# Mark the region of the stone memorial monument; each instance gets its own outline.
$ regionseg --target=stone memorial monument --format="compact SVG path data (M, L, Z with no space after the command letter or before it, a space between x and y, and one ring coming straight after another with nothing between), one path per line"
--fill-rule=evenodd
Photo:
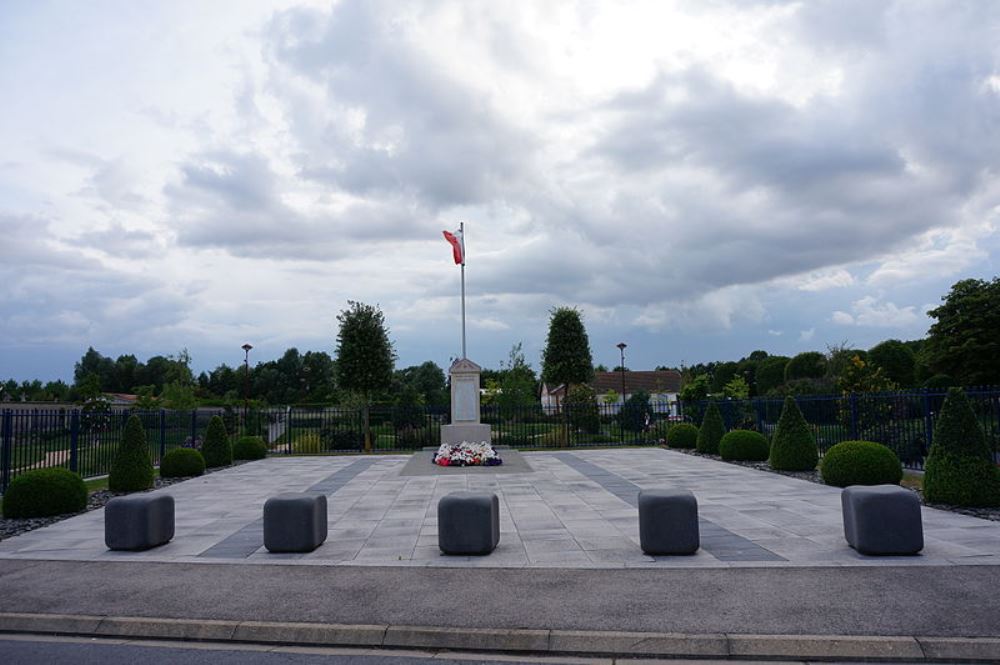
M480 383L481 367L466 358L454 361L449 370L451 385L451 424L441 426L441 444L452 444L464 442L476 443L492 441L490 425L481 423L480 394Z

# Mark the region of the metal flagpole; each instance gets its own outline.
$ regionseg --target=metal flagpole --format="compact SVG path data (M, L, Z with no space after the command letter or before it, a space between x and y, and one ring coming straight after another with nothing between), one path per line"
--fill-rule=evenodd
M462 327L462 358L467 360L466 345L466 328L465 305L465 266L466 260L465 253L464 230L464 222L460 222L460 234L462 246L461 281L461 305Z

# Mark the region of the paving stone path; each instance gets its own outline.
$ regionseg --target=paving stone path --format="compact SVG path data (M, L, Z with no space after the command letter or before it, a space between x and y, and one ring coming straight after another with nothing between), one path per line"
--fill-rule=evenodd
M0 558L110 561L129 560L175 562L272 563L295 565L363 565L580 568L802 566L965 565L1000 563L1000 523L923 507L926 547L921 556L871 558L854 553L844 542L838 489L783 476L660 449L628 449L523 454L530 472L416 476L400 475L410 456L268 458L157 490L174 495L177 507L176 536L170 544L142 553L109 552L103 544L103 511L94 511L0 542ZM693 556L649 557L639 550L635 494L643 487L689 488L698 497L703 549ZM437 549L436 502L448 492L467 489L497 492L501 505L501 544L487 557L445 557ZM329 496L329 537L325 544L310 554L271 554L262 548L261 515L264 501L275 493L320 490Z

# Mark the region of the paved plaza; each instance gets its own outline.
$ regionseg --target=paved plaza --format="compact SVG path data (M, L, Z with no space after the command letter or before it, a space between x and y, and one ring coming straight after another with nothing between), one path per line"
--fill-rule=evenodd
M1000 523L924 507L925 550L916 557L863 557L849 548L843 537L839 489L662 449L607 450L524 453L525 468L516 472L433 473L414 475L410 456L345 456L273 458L246 464L157 490L176 497L176 535L171 543L142 553L108 552L103 541L103 511L94 511L0 542L0 558L96 561L148 561L196 563L257 563L299 565L620 568L931 565L1000 564ZM699 501L702 548L693 556L649 557L639 549L636 497L639 488L690 488ZM437 546L436 502L444 495L455 490L483 490L498 493L501 507L501 542L495 553L484 557L443 557ZM262 507L268 496L291 491L319 491L329 496L329 536L324 545L310 554L270 554L262 545Z

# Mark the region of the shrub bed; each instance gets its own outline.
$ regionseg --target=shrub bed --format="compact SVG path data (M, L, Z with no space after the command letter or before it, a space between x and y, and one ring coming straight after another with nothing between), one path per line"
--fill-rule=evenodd
M672 448L691 449L695 448L697 443L699 429L695 425L688 423L677 423L670 427L667 433L667 445Z
M750 461L764 461L768 459L769 453L769 447L767 439L760 433L749 430L733 430L724 435L719 444L719 452L723 460Z
M233 458L236 460L256 460L265 459L267 452L267 447L262 437L256 436L243 436L233 445Z
M899 484L903 476L902 464L896 454L883 444L869 441L844 441L833 446L824 455L820 468L822 479L826 484L841 487L857 485Z
M160 463L160 476L164 478L171 478L199 476L204 473L206 466L204 458L200 452L192 448L181 448L170 449L163 457Z
M88 493L82 478L77 474L62 468L50 468L28 471L19 475L12 480L3 498L3 517L8 518L25 518L44 517L82 511L86 508Z

